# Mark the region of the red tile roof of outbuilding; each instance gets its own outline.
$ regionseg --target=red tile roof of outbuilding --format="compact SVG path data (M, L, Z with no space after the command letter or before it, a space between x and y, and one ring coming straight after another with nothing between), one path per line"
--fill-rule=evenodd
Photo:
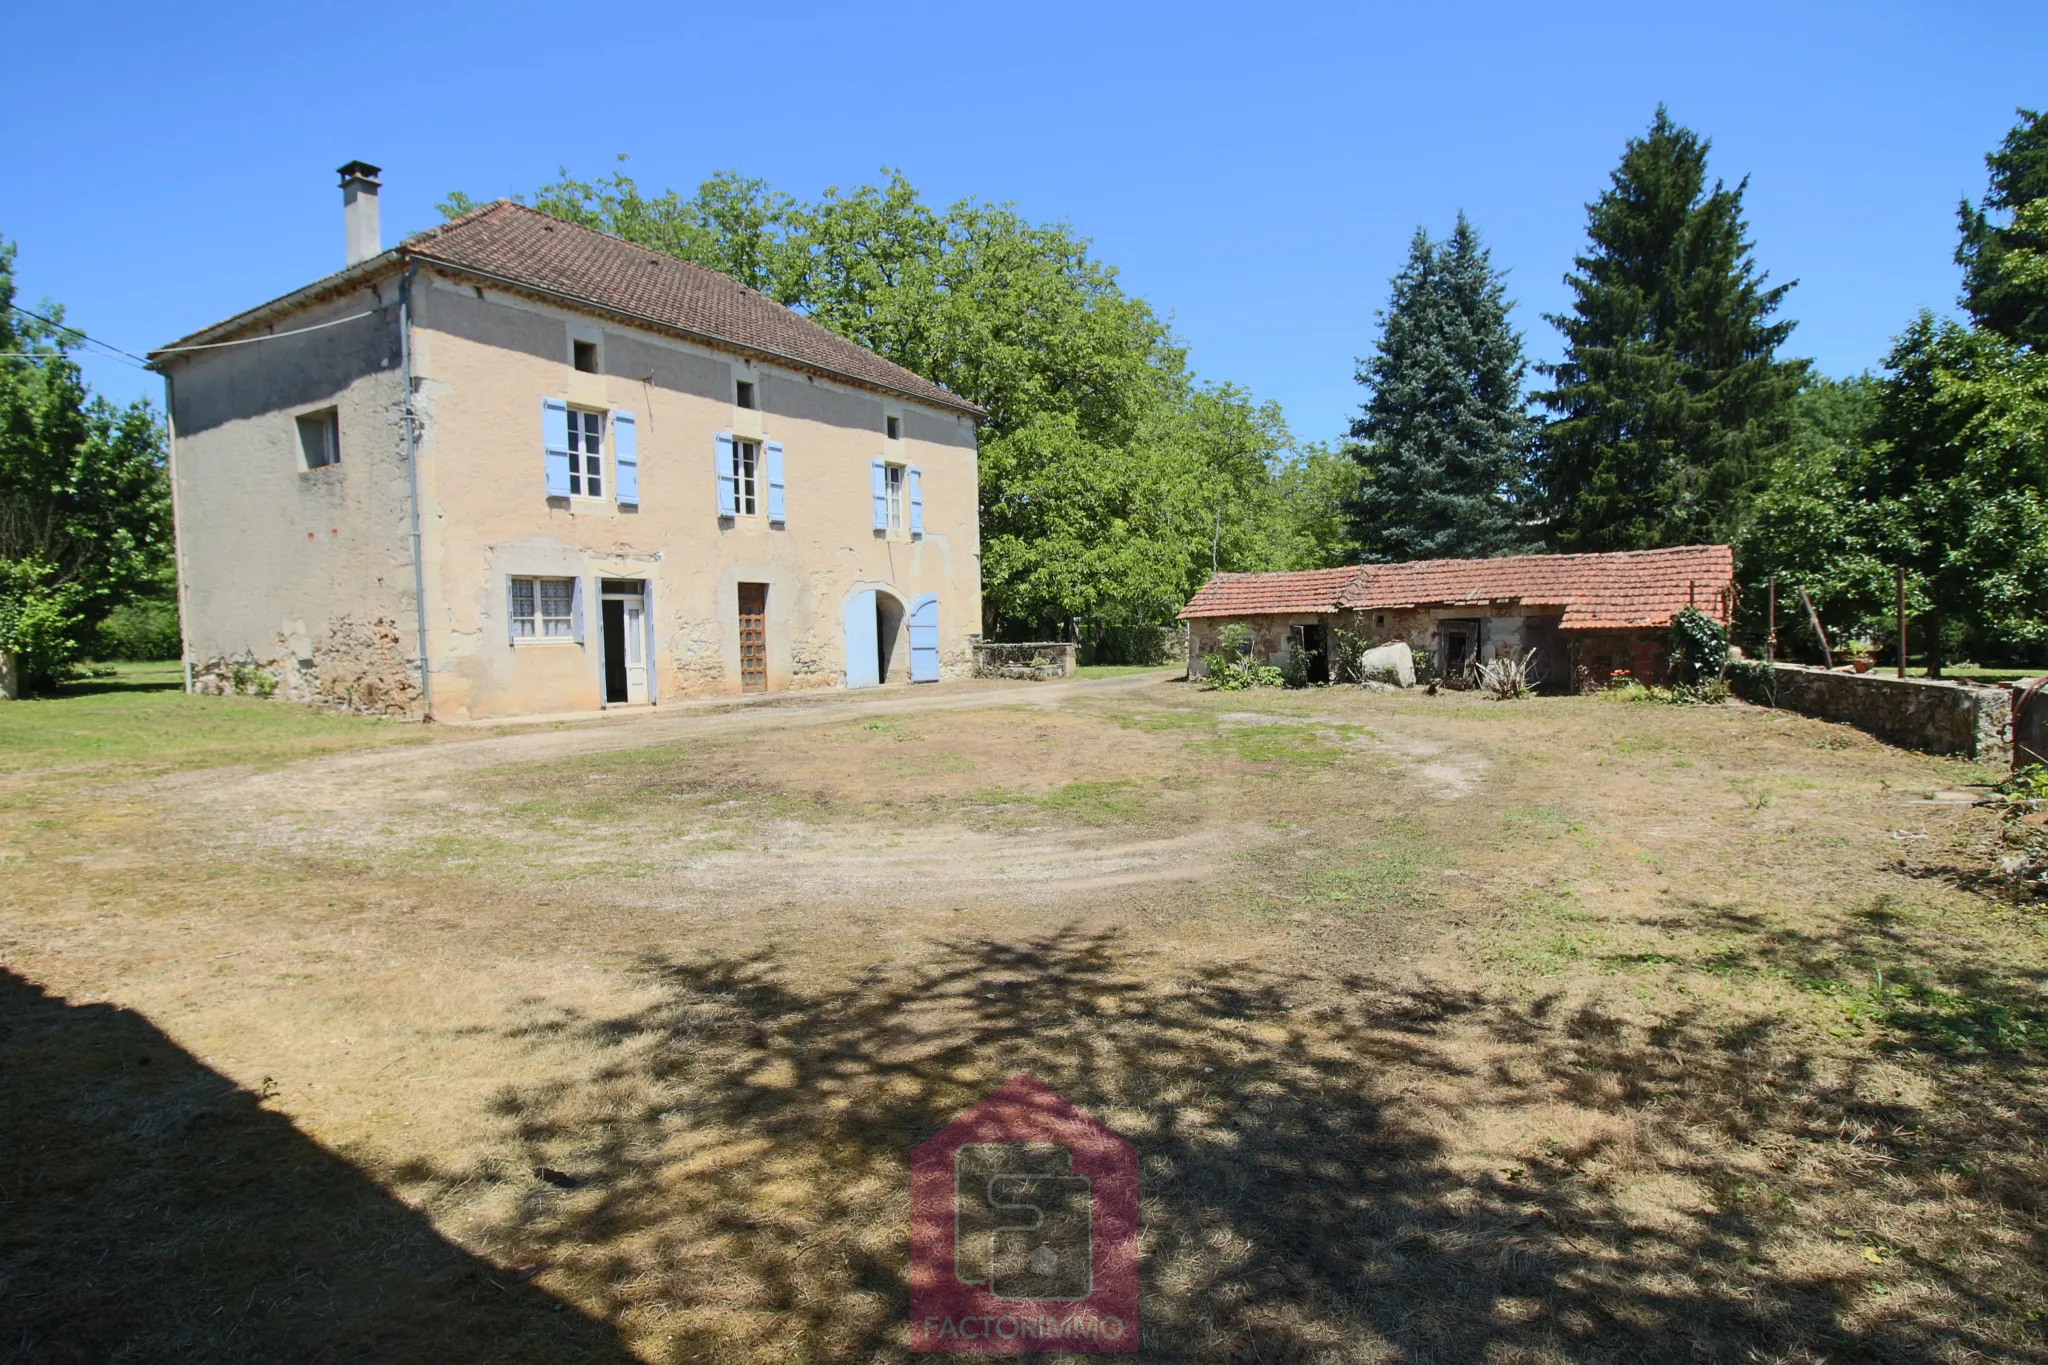
M1268 573L1218 573L1200 590L1179 615L1183 618L1332 612L1342 592L1359 573L1357 566L1332 569Z
M1227 617L1283 612L1324 612L1506 603L1561 612L1563 628L1587 630L1665 625L1689 603L1714 618L1725 620L1734 584L1732 549L1724 544L1627 552L1416 561L1301 573L1216 575L1182 610L1182 618Z

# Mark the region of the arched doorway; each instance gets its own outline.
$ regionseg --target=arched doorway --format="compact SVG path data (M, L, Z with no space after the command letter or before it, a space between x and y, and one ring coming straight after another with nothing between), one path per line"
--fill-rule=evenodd
M899 647L905 614L902 602L891 593L877 591L875 599L877 656L877 674L879 683L886 684L892 681L892 666L896 671L896 680L900 680L902 671L901 652Z
M907 613L903 601L889 590L863 589L848 596L841 613L846 654L845 686L852 688L876 686L903 677L908 652L904 644Z

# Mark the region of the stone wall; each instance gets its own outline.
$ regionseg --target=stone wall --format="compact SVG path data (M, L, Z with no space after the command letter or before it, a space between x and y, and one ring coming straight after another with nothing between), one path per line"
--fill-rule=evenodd
M2011 696L2004 687L1974 687L1954 682L1896 677L1875 672L1860 674L1797 665L1751 662L1731 666L1729 677L1736 693L1747 700L1857 727L1890 744L1932 753L1960 755L1983 761L2006 761L2012 756Z
M973 645L973 677L1050 681L1072 676L1077 668L1078 646L1071 642L1043 642L997 643L980 642Z

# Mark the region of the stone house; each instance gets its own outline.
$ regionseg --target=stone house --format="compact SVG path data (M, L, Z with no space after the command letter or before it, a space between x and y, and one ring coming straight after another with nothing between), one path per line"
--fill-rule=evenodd
M1421 561L1282 573L1216 574L1179 614L1190 626L1190 671L1200 676L1202 659L1217 648L1217 629L1235 621L1251 628L1254 655L1277 665L1294 649L1312 651L1311 678L1325 680L1330 647L1339 633L1370 646L1400 641L1430 654L1432 672L1453 677L1468 660L1489 660L1533 648L1539 684L1556 691L1601 686L1618 670L1647 682L1668 682L1671 619L1689 604L1726 626L1736 599L1731 547L1712 544L1646 551Z
M165 378L188 688L250 692L417 718L499 717L646 705L692 696L921 681L969 675L980 616L976 406L719 274L502 200L380 250L376 167L342 167L346 268L152 353Z

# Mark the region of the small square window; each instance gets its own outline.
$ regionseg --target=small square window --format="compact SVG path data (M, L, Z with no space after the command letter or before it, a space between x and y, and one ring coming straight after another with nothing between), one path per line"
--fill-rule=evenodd
M573 340L572 345L574 368L581 373L599 373L599 356L597 342L585 340Z
M319 412L302 415L296 419L300 445L306 469L313 470L339 464L338 437L338 416L335 408Z
M756 409L755 387L754 382L741 380L736 382L736 404L740 409Z
M886 439L895 440L901 439L901 417L892 415L885 418Z
M574 581L566 578L543 578L515 577L509 580L509 608L512 636L516 639L549 638L562 639L574 637Z

